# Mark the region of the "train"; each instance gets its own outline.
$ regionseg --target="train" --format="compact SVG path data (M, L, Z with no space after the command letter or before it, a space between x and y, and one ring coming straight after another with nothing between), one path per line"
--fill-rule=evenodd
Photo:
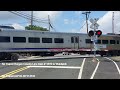
M82 33L76 33L58 32L41 31L33 30L25 30L7 29L0 29L0 60L9 60L16 61L18 60L20 55L33 55L38 56L36 55L45 56L53 56L56 54L64 52L67 52L68 54L73 53L77 53L81 55L86 54L93 54L95 50L93 45L93 41L91 41L91 37L88 36L88 34ZM109 55L113 56L114 55L120 55L120 35L112 35L104 34L106 35L101 35L96 42L96 44L97 48L96 53L101 55L102 56Z

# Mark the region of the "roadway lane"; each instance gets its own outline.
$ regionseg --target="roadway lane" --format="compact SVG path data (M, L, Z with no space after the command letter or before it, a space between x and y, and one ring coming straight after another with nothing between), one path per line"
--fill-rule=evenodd
M27 61L22 61L16 62L14 63L21 64L25 64L31 63L35 65L27 65L15 66L17 65L10 66L2 65L2 63L0 63L0 76L5 74L8 75L19 75L16 77L1 77L4 79L90 79L92 77L94 79L120 79L120 76L116 67L114 63L111 61L102 57L98 57L99 61L99 62L97 61L93 62L92 59L94 58L81 58L63 59L45 60ZM118 66L120 66L120 62L117 62ZM24 75L25 77L22 76ZM31 78L30 76L31 74Z
M116 67L114 63L111 61L105 58L99 58L100 62L99 68L98 69L94 77L94 79L120 79L120 76Z
M91 77L96 66L98 62L97 61L93 62L93 60L92 62L93 58L87 58L85 64L84 65L83 72L82 79L90 79L90 77Z
M41 63L46 64L43 66L51 66L52 63L52 66L65 67L67 66L67 68L36 68L32 67L34 68L29 68L23 71L19 72L16 74L14 75L35 75L35 78L38 79L62 79L60 78L67 79L76 79L78 76L78 72L79 74L81 63L82 65L83 58L80 58L76 59L64 59L48 60L42 60L34 61L16 62L17 63L28 63L43 64ZM78 67L77 69L75 68L74 70L74 67ZM12 77L9 77L15 79L17 79L13 77ZM17 78L21 78L22 77L17 77ZM9 68L12 67L11 65ZM29 76L28 78L30 79ZM18 67L19 69L19 66ZM22 78L23 80L23 77ZM34 80L34 77L33 78Z

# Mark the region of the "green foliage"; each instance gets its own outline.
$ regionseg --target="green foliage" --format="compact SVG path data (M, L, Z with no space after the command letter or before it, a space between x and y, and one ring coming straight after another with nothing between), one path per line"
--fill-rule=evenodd
M35 30L44 31L48 31L47 28L39 27L41 26L32 25L28 25L30 26L26 26L25 29L28 30Z

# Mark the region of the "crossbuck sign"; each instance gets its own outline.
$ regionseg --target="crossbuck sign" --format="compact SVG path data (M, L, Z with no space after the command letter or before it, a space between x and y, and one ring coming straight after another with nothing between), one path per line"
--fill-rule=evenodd
M91 29L98 29L99 25L97 22L99 19L100 18L96 18L94 19L90 19L90 21L92 24L90 26Z

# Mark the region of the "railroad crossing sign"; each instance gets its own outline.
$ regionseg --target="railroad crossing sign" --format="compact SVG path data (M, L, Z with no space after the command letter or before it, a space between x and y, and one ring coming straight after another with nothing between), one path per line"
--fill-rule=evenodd
M96 18L94 19L90 19L90 21L92 24L90 26L91 29L98 29L99 25L97 22L99 19L100 18Z

